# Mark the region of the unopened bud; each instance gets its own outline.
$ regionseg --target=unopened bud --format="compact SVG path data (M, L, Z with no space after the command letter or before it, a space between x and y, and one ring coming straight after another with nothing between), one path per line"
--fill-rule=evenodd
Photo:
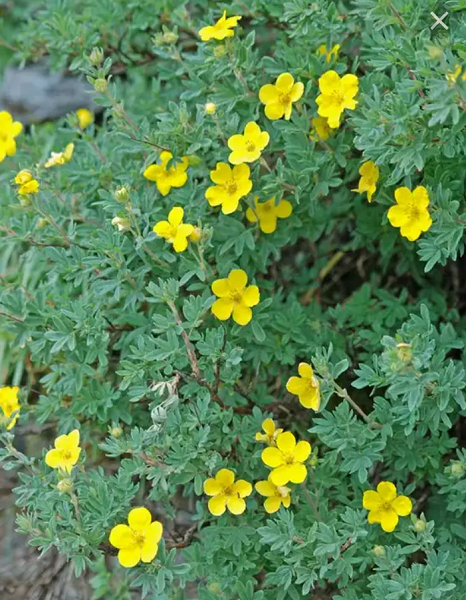
M94 47L91 52L89 56L90 61L94 66L98 66L103 62L104 58L104 53L102 49L98 47Z
M66 493L72 490L72 483L71 479L66 478L61 480L57 483L57 488L60 493Z
M190 234L189 239L191 242L198 243L201 238L202 234L202 230L198 227L194 227L193 232Z
M385 556L386 554L385 548L383 546L379 545L373 547L372 550L373 555L380 558Z
M452 463L451 468L451 473L454 477L459 478L463 476L465 472L465 469L466 465L460 461L456 461Z
M400 343L396 345L397 351L397 355L400 360L405 363L410 363L412 360L413 356L411 344L405 343Z
M216 58L222 58L226 53L226 47L223 45L216 45L214 49L213 53Z
M44 227L49 223L47 219L40 217L37 222L36 228L39 229Z
M130 197L129 188L126 186L122 186L118 188L117 188L114 193L114 197L116 201L123 204L127 202L129 202L128 201Z
M217 106L215 103L211 102L207 102L205 105L205 110L206 114L215 114L217 110Z
M178 39L178 35L174 32L170 31L166 31L163 35L163 40L165 44L175 44Z
M434 60L436 59L438 60L442 58L444 53L441 47L435 46L429 46L428 49L428 53L430 58Z
M211 593L218 594L221 592L221 587L220 583L216 582L213 582L209 584L208 588Z
M414 530L417 532L421 532L425 531L427 525L425 520L421 518L422 519L417 519L414 524Z
M117 426L115 427L113 427L110 432L112 437L119 439L123 433L123 429L121 427Z
M111 222L114 226L118 227L118 231L120 232L124 232L130 230L131 227L130 222L127 218L117 216L113 218Z
M108 86L108 82L103 78L99 78L94 81L94 87L96 91L100 93L104 93L107 90Z

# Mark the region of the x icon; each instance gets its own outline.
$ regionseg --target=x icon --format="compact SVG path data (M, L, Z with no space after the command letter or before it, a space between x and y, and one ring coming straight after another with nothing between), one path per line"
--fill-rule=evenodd
M443 19L450 13L446 12L439 18L433 11L429 14L437 21L431 26L431 30L433 30L436 26L440 24L444 27L444 29L448 30L448 26L444 23L443 24Z

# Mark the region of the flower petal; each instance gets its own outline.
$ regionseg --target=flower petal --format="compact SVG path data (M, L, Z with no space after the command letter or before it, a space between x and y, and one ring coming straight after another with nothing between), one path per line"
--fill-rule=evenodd
M266 84L260 88L259 95L259 100L264 104L277 103L279 98L280 93L276 87L271 84Z
M144 544L141 549L141 559L144 563L148 563L152 562L157 554L158 550L158 546L157 542L146 540Z
M290 98L292 102L295 102L299 100L302 96L304 91L304 85L302 82L298 82L293 85L293 86L290 93Z
M157 544L162 537L163 532L163 528L162 523L158 521L153 521L150 525L146 531L145 536L146 540Z
M303 393L307 386L307 384L304 380L299 377L293 376L288 379L286 386L287 391L295 395L299 395Z
M229 296L231 291L230 287L228 283L228 279L224 278L223 279L219 279L213 282L211 286L212 291L217 297L222 298Z
M238 134L231 136L228 140L228 147L233 151L244 151L246 148L246 143L245 136Z
M235 477L234 473L231 470L227 469L222 469L217 472L217 473L215 477L216 481L217 481L225 488L232 485L234 481Z
M408 187L401 187L396 189L394 194L396 202L401 205L410 203L412 200L412 194Z
M225 320L229 319L233 311L233 307L234 305L232 300L228 298L220 298L214 302L211 308L211 312L220 320Z
M138 507L131 510L128 515L128 523L131 528L136 531L144 531L148 528L151 523L152 518L150 512L147 508L143 507Z
M306 461L311 453L312 448L308 441L303 440L298 442L293 453L295 461L302 463Z
M238 495L242 498L249 496L252 492L253 489L251 483L248 482L244 480L240 479L240 480L236 481L232 488Z
M281 218L285 218L289 217L292 213L292 205L289 201L285 200L281 200L278 205L278 206L275 207L275 213L277 217Z
M133 533L127 525L123 524L119 524L112 528L111 533L110 531L109 541L111 545L119 549L125 548L133 546L135 542L135 538Z
M340 76L334 70L330 70L325 73L319 78L319 88L322 94L327 95L332 95L333 92L340 89Z
M45 462L49 467L54 468L59 468L63 462L62 455L61 451L56 449L50 449L46 454L45 458Z
M300 463L294 463L289 466L288 474L289 480L293 483L298 484L303 482L307 476L307 470L304 464Z
M275 433L276 427L274 422L273 419L269 418L262 422L262 429L270 436L271 436Z
M211 513L215 516L220 516L225 512L226 508L227 497L223 494L210 498L208 504L208 508Z
M377 491L382 501L386 503L393 501L396 497L397 494L396 487L393 483L386 481L381 481L377 487Z
M246 508L246 504L244 499L237 496L229 496L226 503L229 511L233 514L236 515L242 514Z
M414 189L412 196L416 204L419 209L426 208L430 202L427 190L424 186L419 186Z
M139 562L141 558L141 551L139 545L135 545L128 548L121 549L118 554L118 559L121 566L128 568L136 566Z
M290 432L284 432L277 436L277 441L276 439L277 446L280 451L285 454L291 454L294 452L296 445L296 439L294 435Z
M231 271L228 277L228 283L231 289L237 291L242 291L246 287L248 279L247 275L245 271L241 269L236 269Z
M387 216L390 223L393 227L401 227L405 225L409 222L409 213L403 205L396 205L391 207L388 211Z
M412 501L406 496L401 495L393 500L391 506L399 516L407 516L411 513L412 509Z
M298 365L298 372L299 374L302 378L311 379L313 378L314 374L312 367L308 364L303 362Z
M244 303L247 307L251 307L255 306L259 303L260 299L260 294L258 286L254 285L251 285L246 288L242 294L242 299Z
M381 498L377 492L373 490L369 490L364 492L363 497L363 505L364 509L372 511L377 511L382 503Z
M213 478L209 478L204 481L203 488L205 494L211 496L215 496L220 494L223 492L223 488L222 484Z
M263 450L261 456L262 460L267 467L275 468L279 467L284 464L283 454L275 447L268 447Z
M275 495L276 493L276 488L273 484L268 481L262 480L264 481L259 481L255 484L255 488L258 493L262 496L267 497L271 497Z
M221 162L216 164L216 169L210 172L210 176L212 181L217 184L221 185L232 179L232 169L227 163Z
M169 223L173 226L176 227L180 225L183 219L184 213L184 209L181 207L173 207L169 213L168 218Z
M284 464L276 468L270 473L270 478L271 482L277 486L282 486L287 484L290 480L290 474L291 468L289 464Z
M294 84L294 78L290 73L286 72L281 74L280 74L276 81L275 85L279 92L286 94L290 93L292 89Z
M302 406L308 409L313 409L311 410L317 411L320 407L320 393L318 387L312 388L307 388L303 393L299 394L299 400Z
M265 509L267 513L272 514L278 511L281 505L282 500L281 498L277 496L273 496L266 499L264 503L264 509Z
M238 324L242 326L246 325L251 321L252 317L252 313L251 309L247 306L243 304L237 304L233 309L233 320Z
M380 511L380 522L382 529L386 532L391 532L395 529L397 524L398 524L399 518L395 510L391 509L389 510Z
M265 111L264 111L267 118L271 120L276 120L282 118L285 112L285 106L279 102L270 103L266 104Z

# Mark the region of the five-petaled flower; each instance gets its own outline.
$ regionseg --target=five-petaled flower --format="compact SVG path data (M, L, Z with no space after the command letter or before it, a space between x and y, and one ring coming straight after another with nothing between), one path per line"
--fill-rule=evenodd
M94 120L94 116L92 112L85 108L81 108L76 111L76 116L78 120L79 129L83 130L92 124Z
M302 82L294 82L293 76L289 73L285 72L278 76L275 84L267 84L261 87L259 94L259 99L265 106L265 115L272 120L276 120L284 117L287 121L291 118L292 104L297 101L302 97L304 90L304 86Z
M238 134L231 136L228 140L228 146L232 151L229 156L229 162L235 165L252 162L260 158L262 150L268 145L270 137L267 131L261 131L260 127L252 121L247 123L244 130L244 134Z
M70 143L66 146L64 151L59 153L51 152L51 156L46 162L44 167L49 168L53 166L62 165L70 161L72 157L74 150L74 143Z
M290 482L298 484L303 482L306 478L307 474L307 468L303 463L307 460L311 452L311 445L306 441L301 441L296 444L296 437L290 432L285 432L278 435L276 441L277 447L268 447L263 450L262 457L264 464L273 469L270 474L269 478L272 483L278 486L283 486Z
M339 44L335 44L331 49L332 50L327 50L327 45L323 44L318 47L317 54L321 56L325 55L326 59L326 62L329 63L333 60L337 60L339 52L339 51L341 47Z
M0 417L3 425L6 425L6 429L9 430L13 428L19 416L19 412L21 407L18 401L18 395L19 387L15 386L11 387L10 386L0 387L0 408L3 415L3 419L0 414ZM14 417L12 417L13 413L16 413Z
M432 224L432 220L428 208L430 202L427 190L424 186L419 186L412 192L406 187L401 187L395 190L395 199L397 203L388 210L388 220L393 227L399 227L401 235L411 241L415 241L420 237L421 233L429 230Z
M294 376L289 379L286 385L286 389L292 394L297 395L301 404L306 408L316 411L320 408L320 398L319 383L310 364L304 363L300 363L298 366L299 377Z
M277 428L274 422L270 417L262 422L262 428L265 433L257 432L255 435L255 440L261 442L265 442L269 446L276 446L276 440L277 436L283 432L283 428Z
M249 179L250 173L249 165L245 164L237 165L232 169L227 163L221 162L216 164L216 169L210 172L211 180L217 185L208 187L204 195L211 206L222 206L222 213L227 214L235 212L238 207L240 199L248 194L252 188L252 181Z
M188 246L188 238L194 232L194 226L190 224L183 224L184 209L180 207L173 207L168 216L168 221L160 221L153 227L153 231L160 237L164 238L173 245L173 249L177 252L184 252Z
M397 489L393 483L386 481L381 481L377 487L377 491L370 490L363 493L363 507L370 511L368 515L368 521L370 524L379 523L385 532L392 532L398 524L399 516L408 516L412 510L412 501L407 497L402 495L397 497Z
M228 507L230 513L237 515L241 514L245 511L246 505L244 498L250 495L252 491L252 485L248 482L241 479L235 482L235 475L230 469L222 469L215 474L215 478L209 478L204 483L204 493L211 497L208 503L208 507L211 514L218 516L222 515Z
M372 197L376 190L376 184L379 178L379 167L372 161L367 161L360 166L359 173L361 177L359 181L358 188L351 190L356 192L361 193L367 192L367 201L371 203Z
M13 156L16 152L16 143L15 139L22 131L23 127L21 123L17 121L13 121L12 115L6 111L0 111L0 163L4 160L6 156Z
M346 74L341 79L337 72L330 70L323 74L319 79L319 86L321 94L317 97L316 102L318 106L318 114L328 119L328 125L332 128L339 128L341 116L345 109L353 110L356 108L357 102L354 98L358 92L358 78L352 74Z
M242 17L238 16L226 17L226 12L225 10L222 16L214 25L204 27L199 31L199 35L203 41L208 41L213 38L217 40L224 40L225 38L234 36L234 32L233 28L237 26Z
M184 186L187 181L187 171L189 164L189 158L185 156L176 165L173 160L169 168L168 163L172 160L173 156L171 152L163 150L160 154L161 163L148 166L144 171L143 176L150 181L155 181L158 190L163 196L167 195L172 187L177 188Z
M18 186L18 191L19 195L24 196L38 193L39 189L39 182L34 178L32 172L26 169L24 169L17 173L14 180Z
M246 217L251 223L259 222L259 226L262 232L266 234L272 233L276 230L278 218L286 218L290 216L292 212L292 206L290 202L282 199L276 205L275 196L262 203L258 202L258 198L256 195L254 209L250 207L246 210Z
M112 528L109 538L110 544L119 550L118 555L119 563L124 567L128 568L136 566L140 562L149 563L153 561L158 551L158 544L162 537L163 529L162 524L158 521L152 521L152 517L150 511L146 508L142 507L138 507L131 510L128 515L128 525L124 524L119 524Z
M311 120L312 128L309 136L312 141L317 141L321 140L324 141L328 139L335 131L335 129L329 126L327 118L322 117L318 116Z
M81 449L79 445L80 437L79 430L76 429L68 434L62 435L56 438L54 443L55 448L48 451L45 458L45 462L49 467L70 473L77 462L81 453Z
M270 474L268 480L259 481L255 484L255 488L258 493L267 498L264 502L264 507L267 513L271 514L277 512L282 505L286 508L290 507L291 501L290 493L291 491L289 487L275 485L271 480Z
M256 306L260 300L259 288L255 285L247 286L248 278L246 272L240 269L236 269L231 271L227 278L215 280L212 284L212 291L218 298L213 304L211 308L212 313L220 320L226 320L233 316L233 320L238 324L243 326L249 323L252 317L252 312L251 307Z

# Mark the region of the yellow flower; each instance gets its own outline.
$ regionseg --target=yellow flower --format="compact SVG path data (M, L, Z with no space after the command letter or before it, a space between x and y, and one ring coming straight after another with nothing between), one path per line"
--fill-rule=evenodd
M249 207L246 212L246 217L250 223L259 221L259 226L262 232L266 234L272 233L276 230L277 224L277 218L286 218L290 216L292 212L292 206L290 202L282 199L277 205L275 201L275 196L260 204L256 195L254 209Z
M19 412L21 407L18 401L18 395L19 387L16 386L12 387L6 386L0 388L0 408L4 417L2 420L7 430L11 430L14 426L19 416ZM17 413L12 419L10 415L17 411Z
M274 422L270 417L262 422L262 428L265 433L257 432L255 435L255 440L258 441L267 443L267 445L272 446L276 446L276 437L284 431L280 428L277 429Z
M454 71L451 71L447 72L446 77L445 75L447 81L453 85L455 84L458 78L461 74L462 73L462 69L461 65L457 64Z
M4 160L6 156L13 156L16 152L16 143L14 138L18 136L22 131L23 126L20 122L14 121L11 114L6 111L0 111L0 163Z
M204 107L205 112L210 115L213 114L215 114L217 110L217 106L215 103L211 102L207 102Z
M385 532L393 532L398 523L400 516L408 516L412 510L412 502L407 496L397 496L397 491L394 484L387 481L383 481L378 484L376 492L372 490L364 492L363 499L363 507L370 511L368 515L368 521L370 524L379 523Z
M68 143L64 151L58 153L52 152L50 157L45 164L45 167L48 168L53 166L62 165L70 161L72 157L74 149L74 143Z
M252 183L249 178L250 174L249 166L245 164L237 165L232 169L227 163L221 162L216 164L216 170L210 172L211 180L217 185L208 187L205 193L205 196L211 206L222 206L222 213L227 214L235 212L238 207L240 199L248 194L252 188Z
M427 190L424 186L419 186L412 192L406 187L401 187L395 190L395 198L397 205L391 207L388 211L388 220L393 227L400 227L400 233L410 241L415 241L420 237L421 233L429 230L432 224L432 220L427 207L430 202Z
M313 141L317 141L321 140L324 141L328 139L335 131L335 129L329 126L326 118L318 116L311 120L312 126L311 132L309 137Z
M30 171L26 169L22 169L15 177L15 183L19 186L18 193L22 196L38 193L39 189L39 182L35 179Z
M123 232L128 231L130 230L131 226L129 219L122 217L116 216L112 219L111 224L117 227L119 232Z
M184 186L187 181L187 175L186 171L189 165L189 161L188 157L182 157L182 161L167 168L168 163L173 157L172 153L167 151L162 151L160 154L161 164L155 164L151 165L145 169L143 176L150 181L155 181L159 192L165 197L172 187L178 188Z
M235 165L252 162L260 158L262 150L268 145L270 137L266 131L261 131L260 127L256 123L251 121L245 127L243 135L239 134L231 136L228 140L228 146L232 151L229 156L229 162Z
M320 406L320 398L319 383L310 364L304 363L300 363L298 366L299 377L294 376L289 379L286 385L286 389L292 394L297 395L301 404L306 408L317 411Z
M278 486L273 483L269 474L268 480L259 481L255 484L255 488L258 493L266 498L264 505L266 512L270 514L277 512L282 504L287 509L291 503L290 491L291 492L290 488L283 486Z
M208 503L209 511L215 516L219 516L223 514L228 507L229 512L235 515L241 514L245 511L246 505L244 498L250 495L252 491L252 486L249 482L240 479L235 483L235 475L231 470L225 469L221 469L214 478L207 479L204 483L204 493L211 497Z
M359 188L351 190L355 192L362 193L367 192L367 201L371 203L372 197L376 190L376 184L379 178L379 167L372 161L367 161L360 166L359 173L361 176L358 187Z
M149 563L153 561L158 551L158 544L162 537L163 527L159 521L152 521L152 517L150 511L146 508L142 507L138 507L131 510L128 515L128 525L124 524L119 524L112 528L109 538L110 544L119 550L118 555L119 563L124 567L128 568L136 566L140 562Z
M79 445L80 436L79 431L76 429L68 434L62 435L55 439L55 448L48 451L45 458L45 461L48 466L55 469L60 469L68 473L72 471L73 466L77 463L80 455L81 449Z
M311 445L306 441L300 441L297 445L295 437L291 432L285 432L278 435L276 441L277 447L268 447L264 449L261 456L264 463L273 469L269 476L271 482L278 486L283 486L290 482L298 484L303 482L306 478L307 474L306 466L303 464L308 458L311 452Z
M94 116L92 112L85 108L81 108L76 111L76 116L78 120L79 126L82 130L86 128L92 124L94 120Z
M196 226L197 227L194 227L192 232L189 236L189 240L192 242L196 243L200 241L202 236L202 232L201 228Z
M275 84L267 84L261 87L259 94L259 99L265 105L265 115L272 120L276 120L283 117L289 121L292 111L292 103L296 102L302 97L304 90L304 85L300 82L294 83L294 77L289 73L285 72L278 76Z
M160 221L153 227L153 231L160 237L164 238L173 245L173 249L177 252L181 252L185 251L188 245L188 237L193 233L194 229L193 225L183 223L184 209L180 207L173 207L168 216L168 221Z
M326 62L329 63L333 60L337 60L339 52L339 51L341 47L338 43L332 47L330 51L328 51L326 46L327 45L324 44L320 45L317 51L318 55L322 56L325 55L326 57Z
M355 110L357 103L354 97L358 92L358 78L352 74L345 75L341 78L335 71L331 70L323 74L319 79L319 86L321 94L317 97L316 102L318 106L318 115L328 118L328 125L333 128L339 128L341 116L345 109Z
M214 303L211 308L212 313L220 320L227 320L233 314L233 320L238 324L243 326L249 323L252 317L252 312L251 308L259 303L260 299L259 288L255 285L251 285L246 287L248 279L247 274L241 269L231 270L228 278L223 279L219 279L213 282L211 287L213 292L218 298Z
M223 40L228 37L233 37L234 33L233 28L237 26L238 22L242 17L240 16L226 17L226 11L224 11L222 17L212 26L207 26L198 31L202 41L207 41L213 38L217 40Z

